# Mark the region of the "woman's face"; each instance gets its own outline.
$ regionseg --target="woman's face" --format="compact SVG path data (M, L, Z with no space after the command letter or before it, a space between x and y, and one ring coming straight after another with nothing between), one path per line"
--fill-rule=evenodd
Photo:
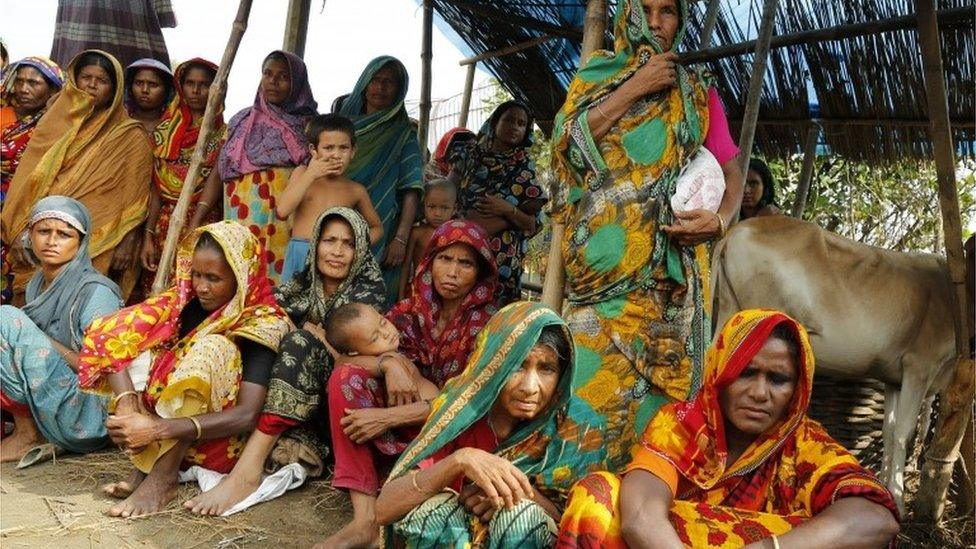
M326 221L317 245L316 265L319 272L327 281L339 282L345 280L349 274L355 253L355 237L351 226L344 220L340 218L334 218Z
M81 235L77 230L59 219L50 218L40 220L31 226L30 232L31 248L43 267L47 269L57 269L71 261L78 252L81 241Z
M526 132L531 130L528 127L528 114L524 109L517 107L512 107L505 111L498 120L494 129L494 140L505 149L510 149L520 145L526 136Z
M290 71L287 63L277 59L272 59L265 61L262 71L262 76L260 87L263 95L266 101L272 104L279 105L283 104L288 98L290 94L292 85Z
M183 79L181 85L183 96L192 113L196 115L200 115L204 113L207 105L209 90L213 80L213 76L211 72L200 67L192 67L183 75Z
M399 81L394 65L388 64L378 70L367 85L364 95L367 108L367 113L377 112L388 108L392 106L397 97L399 89Z
M93 98L96 110L102 109L108 106L111 101L115 91L109 74L103 67L96 65L88 65L81 68L77 76L77 84L79 88L87 93Z
M160 110L166 102L166 86L162 76L157 70L148 68L137 69L131 85L131 93L134 101L139 109L147 111Z
M52 93L53 89L42 73L33 67L23 66L16 70L13 85L13 93L16 100L16 109L25 114L33 114L44 108Z
M556 351L546 345L536 344L518 369L508 379L493 407L495 412L508 416L517 421L532 420L548 408L556 391L561 373L561 368Z
M760 174L754 170L748 170L743 193L742 204L743 207L754 208L759 204L764 191L764 187L762 178Z
M434 289L443 300L451 301L463 298L471 291L478 279L478 264L476 252L467 244L457 243L446 248L436 254L433 260L431 269Z
M727 437L739 435L754 438L764 433L779 422L790 405L797 383L797 368L787 343L777 338L769 338L738 378L720 392L719 401L726 428Z
M680 11L676 0L641 0L643 9L649 30L659 41L664 51L670 50L680 22Z
M230 301L237 291L237 282L232 269L221 251L208 248L202 248L195 251L192 258L191 273L191 281L193 289L203 309L209 312L215 311Z

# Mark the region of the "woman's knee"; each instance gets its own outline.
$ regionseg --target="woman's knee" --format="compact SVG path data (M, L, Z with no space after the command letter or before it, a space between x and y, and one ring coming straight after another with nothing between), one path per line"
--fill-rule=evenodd
M11 330L18 329L25 325L36 327L31 319L20 309L11 305L0 305L0 329L5 334L11 333Z

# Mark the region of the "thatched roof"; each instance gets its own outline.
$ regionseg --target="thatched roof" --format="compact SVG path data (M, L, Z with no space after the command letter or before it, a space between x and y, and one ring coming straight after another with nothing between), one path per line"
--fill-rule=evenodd
M926 134L927 106L922 76L920 48L914 28L778 48L771 51L762 98L756 144L765 155L779 156L801 151L808 123L813 118L822 125L821 144L844 157L878 163L907 158L931 158L931 144ZM586 0L434 0L435 10L476 54L494 51L548 34L554 37L540 45L482 62L514 95L532 105L539 120L551 120L562 104L567 84L578 64L579 40ZM972 0L939 0L943 57L950 113L959 154L974 156L976 99ZM806 31L913 15L912 0L863 0L856 2L827 2L812 0L780 0L773 37ZM724 101L735 136L742 116L753 55L749 53L707 63ZM723 0L712 43L713 49L755 39L762 0ZM691 50L698 41L707 1L694 2L685 49Z

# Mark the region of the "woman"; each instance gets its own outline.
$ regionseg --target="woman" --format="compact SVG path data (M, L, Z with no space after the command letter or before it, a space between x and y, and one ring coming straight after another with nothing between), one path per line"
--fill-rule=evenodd
M695 547L882 547L898 532L897 511L890 493L818 424L807 417L814 372L814 359L805 328L787 315L771 310L745 310L730 318L708 353L704 384L694 400L666 405L651 422L621 480L608 472L585 477L573 490L560 527L560 545L615 548L628 546Z
M173 73L168 66L154 59L144 58L136 61L126 67L125 74L126 95L125 106L130 116L141 123L150 136L161 120L167 106L174 98Z
M221 222L199 228L184 240L178 253L175 288L93 323L86 333L79 372L80 385L87 390L114 396L109 410L115 413L106 423L111 439L129 453L135 467L130 480L105 486L106 493L127 499L109 510L111 516L131 517L158 511L174 498L180 466L198 465L219 472L230 472L240 453L247 435L255 428L265 397L272 363L281 337L289 330L286 315L275 303L257 239L244 227L234 222ZM149 350L153 356L146 388L140 397L127 370L134 358Z
M332 311L346 303L359 302L381 309L385 301L385 289L379 267L372 255L369 245L369 226L359 213L349 208L338 207L327 210L318 218L312 233L317 243L307 256L305 267L291 280L275 289L276 301L288 315L293 328L282 340L273 366L268 392L261 417L231 474L212 489L188 501L186 507L201 515L221 515L257 489L269 464L272 470L293 462L301 462L313 477L322 474L328 451L325 443L330 439L328 421L322 405L322 395L335 363L324 341L323 323Z
M686 0L621 0L614 18L615 52L595 52L570 85L566 103L555 121L553 163L560 185L554 201L554 219L566 226L562 249L569 290L567 320L580 348L577 393L608 420L609 467L613 472L626 464L630 449L658 408L667 400L683 400L699 386L704 354L709 339L708 242L720 236L738 208L742 190L736 165L737 148L731 139L719 98L703 76L675 64L676 50L688 21ZM718 212L700 209L674 214L668 206L680 170L703 146L717 158L725 175L726 189Z
M429 404L421 399L417 385L409 380L408 370L416 367L422 377L441 389L447 381L461 372L467 362L477 336L497 309L493 297L497 282L497 270L487 243L487 234L476 224L463 221L451 221L441 225L434 233L413 282L411 297L397 304L386 316L399 332L400 354L365 363L352 357L343 357L343 363L335 368L328 382L329 418L335 463L332 487L349 491L354 513L352 521L325 542L342 544L374 539L378 534L374 506L381 479L380 474L407 445L428 416ZM378 378L383 377L386 392Z
M288 52L274 51L266 57L262 65L262 77L253 105L237 113L228 123L225 143L219 155L219 174L224 183L224 219L239 221L249 227L258 237L264 250L269 276L277 284L283 271L285 251L290 237L290 225L287 219L278 219L275 213L275 199L284 189L294 167L307 161L309 153L304 134L304 127L309 117L316 113L317 104L309 86L306 66L300 58Z
M444 134L439 141L432 158L425 168L425 182L449 177L453 164L459 159L458 154L463 145L468 142L476 139L476 135L468 129L461 127L456 127Z
M144 296L150 295L157 265L167 234L171 217L179 198L200 133L200 127L206 108L210 86L215 78L218 66L202 58L195 58L178 65L170 84L177 89L153 132L154 146L153 184L151 188L148 212L144 228L140 258L144 270L141 289ZM221 106L215 115L214 124L205 145L203 162L194 185L194 190L187 213L189 222L181 238L199 226L217 221L221 218L221 183L215 166L224 138L225 128Z
M357 140L356 153L347 171L348 178L363 184L368 189L372 203L382 219L384 231L384 244L375 246L374 251L382 260L389 304L397 299L400 266L403 261L412 225L416 219L423 183L420 149L416 133L409 120L404 104L408 86L408 75L402 63L394 57L382 56L372 60L361 75L349 97L342 102L339 113L354 121Z
M752 158L747 172L741 207L741 218L746 219L759 216L776 215L782 213L776 204L775 181L769 168L765 162L757 158Z
M126 114L123 104L123 71L117 60L109 54L98 50L88 50L75 57L67 69L68 81L37 126L11 183L0 218L2 242L10 247L15 294L22 292L32 271L18 241L26 229L31 206L41 198L52 195L68 196L81 202L91 214L92 221L89 248L94 268L118 282L124 299L134 286L138 275L135 262L138 257L138 228L145 218L151 165L151 150L143 128Z
M27 305L20 309L7 305L0 308L0 407L14 416L15 428L12 436L0 444L0 461L19 461L30 448L46 440L59 448L74 452L85 453L97 450L107 442L105 426L105 402L101 397L80 393L77 379L78 357L85 330L94 319L118 310L122 303L117 285L93 269L88 250L88 243L92 226L88 212L80 202L67 197L51 196L40 200L33 208L29 220L29 241L24 248L39 265L26 290Z
M395 466L376 503L377 519L380 524L392 524L394 536L405 540L407 547L462 546L468 544L495 547L550 547L555 539L556 525L568 488L591 468L603 462L605 450L597 416L580 417L571 388L574 361L572 338L564 322L551 310L539 304L520 302L506 307L489 321L463 373L449 382L432 405L432 412L422 431ZM387 530L388 546L394 541ZM570 422L575 428L571 431L564 429Z
M490 246L496 257L501 282L500 303L505 304L521 299L521 279L527 239L537 231L537 216L548 200L545 191L536 181L534 164L527 151L532 142L533 119L526 105L516 101L507 101L495 109L482 130L480 139L460 150L460 161L453 167L452 178L458 181L460 213L464 217L480 224L492 235Z

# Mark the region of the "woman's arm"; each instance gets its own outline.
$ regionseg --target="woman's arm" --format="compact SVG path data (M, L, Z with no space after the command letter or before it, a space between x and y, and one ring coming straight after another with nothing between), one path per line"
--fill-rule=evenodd
M484 226L489 234L495 234L510 227L528 234L534 233L536 229L536 215L545 204L545 200L537 199L527 201L520 206L515 205L496 195L488 195L478 200L475 206L476 210L480 215L476 221ZM485 226L484 221L488 221L490 226ZM499 219L501 223L493 223Z
M416 248L419 234L417 231L412 231L408 246L407 247L401 267L398 292L398 299L403 299L406 295L412 273L414 252Z
M781 547L797 549L826 547L852 549L885 547L899 531L899 524L890 511L883 506L863 498L851 497L841 499L832 504L819 514L778 538ZM751 549L756 549L765 547L774 548L774 543L770 538L746 546Z
M626 473L623 478L620 493L621 534L630 548L684 548L669 519L669 511L673 496L670 488L667 483L648 471L638 469Z
M222 198L222 182L220 179L218 170L214 167L208 177L201 192L200 200L198 201L197 208L188 226L188 230L193 230L200 226L207 215L216 207Z
M403 193L397 229L387 243L383 264L387 267L393 267L400 266L403 260L411 229L416 217L420 198L417 189L407 189Z
M634 102L641 97L654 93L674 85L676 81L676 74L674 66L677 57L675 53L670 52L653 56L639 69L619 87L608 95L602 102L589 108L586 121L594 142L599 141L617 122L627 111Z
M147 217L143 229L142 247L140 253L140 260L143 267L150 271L156 271L160 251L156 249L154 238L156 232L159 215L161 208L161 196L156 185L151 185ZM166 235L161 235L164 240Z

